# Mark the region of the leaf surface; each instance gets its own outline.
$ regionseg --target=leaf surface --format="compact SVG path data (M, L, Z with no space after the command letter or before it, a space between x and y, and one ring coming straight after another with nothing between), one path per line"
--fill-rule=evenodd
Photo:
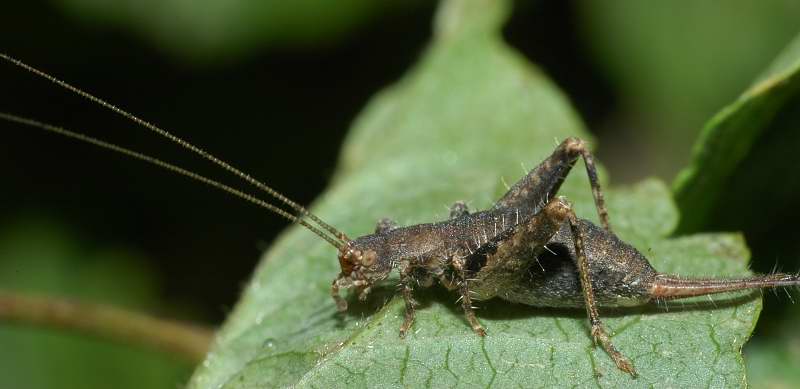
M489 332L484 339L473 334L455 301L457 297L437 287L419 292L420 307L413 331L404 341L397 337L403 314L403 300L394 294L396 278L390 279L363 304L350 298L350 312L339 317L329 294L330 283L339 272L335 250L304 229L291 228L264 257L204 363L195 371L190 388L338 387L567 386L745 386L740 349L752 329L760 308L760 300L752 297L715 302L671 303L668 308L650 307L601 312L617 346L633 360L641 375L635 380L616 369L608 355L592 346L584 311L543 309L490 300L479 304L478 316ZM486 208L505 191L503 180L511 184L525 173L520 164L529 169L553 151L557 141L568 136L589 137L567 100L543 74L502 41L499 30L511 10L509 1L445 0L436 17L433 39L414 68L395 85L378 94L357 118L345 145L333 185L313 207L319 216L353 236L370 233L379 218L390 216L403 225L446 219L449 204L466 199L473 210ZM665 240L677 222L677 212L663 183L648 181L632 187L607 192L612 223L619 235L645 253L659 270L687 275L745 275L748 252L738 235L702 235ZM578 215L596 220L586 175L579 166L567 180L560 192L574 202Z

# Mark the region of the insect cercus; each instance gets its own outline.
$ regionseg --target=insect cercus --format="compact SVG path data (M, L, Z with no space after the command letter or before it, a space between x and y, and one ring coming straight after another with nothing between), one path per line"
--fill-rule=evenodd
M332 283L331 294L340 312L347 310L348 303L340 294L341 289L354 289L360 300L365 300L375 284L386 279L396 268L399 274L400 291L405 302L405 316L399 335L404 337L413 324L416 304L413 295L414 285L426 287L437 281L448 289L456 291L468 323L479 336L487 335L473 311L472 301L497 298L533 306L586 308L591 337L607 352L619 369L636 376L635 367L613 344L600 318L598 308L643 305L655 300L674 299L740 290L800 285L800 276L790 274L771 274L740 278L688 278L657 272L640 252L617 237L612 231L592 156L584 142L577 138L566 138L554 152L509 189L490 209L470 213L462 201L452 205L449 220L401 227L387 218L379 221L374 233L352 239L282 194L194 145L99 98L0 52L0 58L54 83L115 112L209 160L261 190L291 209L283 209L244 192L164 161L70 130L0 111L0 119L39 128L133 157L204 183L255 204L309 229L337 249L341 271ZM584 160L601 226L577 217L566 198L558 196L559 187L580 157Z

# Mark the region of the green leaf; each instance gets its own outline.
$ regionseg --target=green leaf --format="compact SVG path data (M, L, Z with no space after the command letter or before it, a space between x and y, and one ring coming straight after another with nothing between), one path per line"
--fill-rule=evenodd
M617 346L633 360L641 375L636 380L616 369L609 356L592 345L584 311L543 309L490 300L479 304L478 316L489 332L486 338L477 337L466 323L453 295L437 287L418 293L422 304L412 333L403 341L397 335L403 319L403 302L394 292L396 279L390 279L363 304L351 298L350 312L339 317L329 294L330 283L339 272L335 250L304 229L292 228L265 255L206 359L190 381L191 388L310 387L358 387L541 386L601 385L606 386L745 386L740 349L752 329L761 306L759 298L669 305L669 310L653 306L602 313ZM417 64L403 79L374 98L357 119L345 145L334 183L313 208L316 214L352 235L371 233L378 218L391 216L404 225L446 219L449 204L466 199L474 210L488 207L505 190L501 180L512 182L524 175L520 162L529 169L552 152L559 138L588 135L567 100L543 74L502 41L499 30L510 11L510 1L444 0L436 19L434 39ZM746 275L747 249L738 235L702 235L666 240L678 218L665 185L649 180L636 186L607 192L613 225L619 235L649 256L658 270L686 275ZM581 168L574 170L560 192L574 202L580 216L596 219L588 182Z
M776 192L775 185L784 189L779 191L783 195L779 205L791 200L800 188L800 181L795 174L786 175L778 168L788 161L800 144L800 136L797 130L800 120L797 108L800 104L800 36L798 35L760 78L735 101L717 114L707 123L695 145L692 162L677 178L674 185L675 197L682 214L679 231L683 233L689 233L720 225L725 226L730 219L754 221L768 221L762 216L771 214L760 205L770 206L770 201L758 201L765 192ZM731 208L731 204L741 199L731 199L731 194L743 196L749 200L739 202L751 206ZM770 191L760 191L752 189L768 187Z

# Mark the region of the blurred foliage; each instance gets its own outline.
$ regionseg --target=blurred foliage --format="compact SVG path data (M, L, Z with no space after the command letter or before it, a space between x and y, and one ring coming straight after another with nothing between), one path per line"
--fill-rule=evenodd
M800 334L797 330L797 323L800 318L800 309L794 308L793 313L787 316L776 325L772 325L772 332L770 337L765 339L754 339L747 343L745 350L748 383L752 388L775 389L785 389L796 388L800 379Z
M682 233L733 228L738 230L753 229L757 225L763 228L774 228L775 221L787 205L793 205L800 190L800 174L785 174L780 165L800 147L800 111L797 106L800 101L800 34L767 71L737 99L708 122L695 145L692 162L675 180L675 195L682 212L681 224L678 232ZM764 191L746 190L759 184L763 185Z
M753 1L749 0L715 1L666 1L654 2L631 0L597 1L584 0L578 3L582 21L578 24L591 50L592 58L605 72L617 89L622 106L615 120L605 125L617 127L618 137L631 139L630 146L642 148L625 150L625 144L614 149L622 154L619 164L635 170L628 161L637 158L641 171L621 169L621 173L631 177L655 174L669 178L688 162L690 146L705 120L740 93L800 29L800 3L788 0Z
M688 233L711 229L736 227L743 230L749 224L773 224L780 210L795 199L800 187L800 176L793 174L786 175L779 167L784 159L800 146L800 118L797 107L800 95L800 34L777 59L774 65L737 99L708 122L696 144L692 163L675 180L675 195L682 213L679 232ZM746 190L759 183L769 187L769 193ZM736 202L758 206L742 208L732 206ZM765 202L765 195L777 201Z
M272 46L299 46L327 44L333 43L354 32L357 27L382 14L410 6L421 1L395 0L376 1L370 0L338 0L334 2L323 0L209 0L196 1L176 0L57 0L57 4L67 13L89 22L109 25L128 30L140 35L165 52L198 60L227 60Z
M772 271L777 264L790 271L800 266L800 242L797 238L796 220L800 217L800 176L791 169L798 164L792 160L800 146L800 36L799 34L738 99L722 110L708 122L695 145L692 162L675 180L675 194L682 216L678 232L685 234L700 231L738 230L745 233L752 248L760 256L754 259L753 268L762 272ZM790 296L769 305L759 333L762 333L746 346L748 371L755 387L792 387L797 383L797 362L800 358L800 337L792 329L800 308L786 303Z
M0 230L0 287L5 290L70 297L84 301L99 302L151 311L160 305L154 275L144 267L141 259L131 255L128 250L112 249L90 249L62 227L33 217L29 221L4 225ZM61 330L29 327L0 322L0 387L23 389L46 388L174 388L186 380L190 368L183 362L160 353Z

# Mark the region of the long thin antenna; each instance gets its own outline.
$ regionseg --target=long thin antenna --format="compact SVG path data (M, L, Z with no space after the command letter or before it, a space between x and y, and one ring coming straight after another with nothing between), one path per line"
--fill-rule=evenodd
M108 102L89 93L4 53L0 53L0 58L72 92L120 115L164 137L186 149L191 151L251 184L292 208L300 214L309 218L340 240L345 241L349 240L345 234L320 219L302 206L289 199L274 189L200 148L195 146L187 141Z
M153 157L86 135L65 129L61 127L3 112L0 112L0 119L41 129L123 154L133 158L138 159L211 186L273 212L293 222L299 223L338 249L342 247L342 241L333 238L318 228L310 224L301 218L251 195L201 175Z

